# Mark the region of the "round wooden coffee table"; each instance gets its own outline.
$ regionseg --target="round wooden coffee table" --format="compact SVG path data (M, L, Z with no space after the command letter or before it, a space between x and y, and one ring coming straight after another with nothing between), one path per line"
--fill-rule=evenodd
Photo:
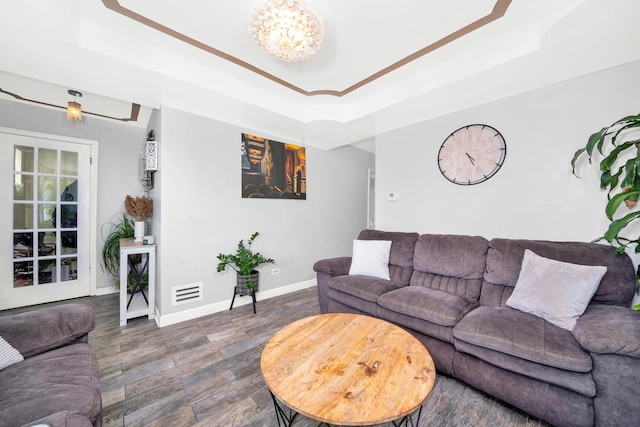
M368 316L339 313L331 313L304 318L286 326L272 336L264 348L261 358L261 370L266 384L272 394L279 426L281 421L286 426L291 424L298 413L323 423L335 425L372 425L401 420L399 424L408 423L411 415L416 412L419 421L422 406L433 388L436 372L431 356L422 344L408 332L388 322ZM289 408L289 414L279 405L278 400Z

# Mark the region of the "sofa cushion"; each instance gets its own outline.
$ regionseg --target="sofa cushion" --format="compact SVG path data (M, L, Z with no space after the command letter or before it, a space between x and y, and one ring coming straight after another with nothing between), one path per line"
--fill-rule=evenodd
M633 299L635 287L635 270L629 256L625 254L617 255L615 248L608 245L580 242L558 242L531 240L501 239L493 239L489 242L484 279L487 283L482 286L481 305L504 305L517 281L521 267L525 249L529 249L543 257L570 263L584 265L597 265L607 267L607 272L602 279L599 287L592 299L592 303L619 305L628 307Z
M400 288L399 284L390 281L373 277L344 275L335 277L329 280L328 301L328 307L332 306L331 302L336 301L348 307L354 308L359 312L368 314L372 316L377 316L378 307L377 300L379 296L385 293Z
M594 397L596 394L596 387L592 377L591 373L579 372L575 372L546 365L533 362L498 351L492 350L485 347L478 346L459 340L455 340L455 347L458 352L469 354L487 363L502 369L506 370L567 389L580 394L586 397Z
M590 372L592 368L592 361L590 355L584 351L570 332L551 324L540 318L523 312L506 307L497 307L481 306L467 314L454 328L453 332L455 339L477 346L503 353L529 361L574 372Z
M352 259L349 271L349 275L361 275L374 277L383 279L390 280L389 271L389 258L391 245L392 241L378 240L353 240L353 252Z
M542 257L527 248L524 254L523 262L514 291L506 302L508 306L542 318L553 324L569 331L573 329L577 320L583 313L596 290L607 268L603 266L589 266L563 262Z
M378 304L377 309L377 317L395 324L433 339L437 341L445 343L449 345L453 348L453 327L440 325L415 317L390 310ZM440 355L434 354L432 347L427 347L431 353L434 359L440 359ZM450 367L447 372L451 373Z
M328 312L339 313L348 313L363 314L375 317L377 317L378 307L377 303L369 301L329 288L328 293Z
M483 237L477 236L425 234L420 236L417 241L414 254L413 265L414 270L445 276L457 277L467 279L481 279L484 272L488 247L488 240Z
M349 275L333 277L329 282L329 287L339 291L359 298L371 302L377 302L378 297L383 294L399 288L397 284L388 280L365 276L350 276Z
M414 251L416 241L418 238L418 233L412 232L391 232L365 229L359 233L358 240L390 240L392 243L389 258L390 279L395 282L402 285L408 285L411 277Z
M484 237L475 236L422 234L416 243L416 247L414 255L414 271L412 275L410 285L435 289L470 300L479 300L488 246L488 242Z
M388 240L392 242L389 263L404 267L410 267L412 266L415 243L418 238L418 233L410 232L392 232L366 229L361 231L358 237L359 240Z
M460 297L442 291L416 286L410 286L394 290L380 295L377 300L379 305L389 310L431 322L443 326L454 326L466 314L478 305L476 301L470 301Z
M87 343L78 343L56 349L31 357L0 371L0 426L19 426L64 410L70 411L87 417L94 425L98 425L102 412L99 371L96 356Z

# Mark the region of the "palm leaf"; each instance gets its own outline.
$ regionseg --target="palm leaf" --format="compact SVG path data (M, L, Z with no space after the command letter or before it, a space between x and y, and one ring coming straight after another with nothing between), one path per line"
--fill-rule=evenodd
M639 195L640 195L640 191L630 191L628 192L620 193L612 197L607 204L605 210L606 215L609 220L613 222L613 217L622 202L626 200L637 200Z
M615 147L610 153L610 154L603 159L600 164L600 170L603 171L610 170L617 160L620 153L628 148L634 144L634 141L631 141Z
M612 221L609 226L603 237L610 243L612 243L617 240L620 233L629 223L640 216L640 211L632 212L617 220Z

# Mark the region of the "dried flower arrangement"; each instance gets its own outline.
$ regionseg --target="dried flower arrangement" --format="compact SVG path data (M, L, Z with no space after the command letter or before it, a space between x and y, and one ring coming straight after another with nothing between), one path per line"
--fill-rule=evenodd
M145 197L136 197L134 198L129 195L127 195L124 202L126 213L130 216L136 221L144 221L152 216L153 209L153 200L149 198Z

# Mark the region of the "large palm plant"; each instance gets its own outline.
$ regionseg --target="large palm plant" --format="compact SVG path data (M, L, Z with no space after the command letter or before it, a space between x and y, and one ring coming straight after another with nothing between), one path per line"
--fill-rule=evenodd
M576 151L571 162L573 174L577 176L576 171L576 161L586 153L590 164L596 151L604 158L599 162L600 174L600 187L608 192L608 202L605 209L605 214L610 223L604 235L596 240L605 240L616 247L617 253L621 254L628 248L635 245L635 252L640 253L640 236L633 238L621 236L621 232L631 223L640 217L640 210L636 210L616 218L616 213L623 201L629 210L634 209L640 196L640 114L625 117L591 135L585 147Z

